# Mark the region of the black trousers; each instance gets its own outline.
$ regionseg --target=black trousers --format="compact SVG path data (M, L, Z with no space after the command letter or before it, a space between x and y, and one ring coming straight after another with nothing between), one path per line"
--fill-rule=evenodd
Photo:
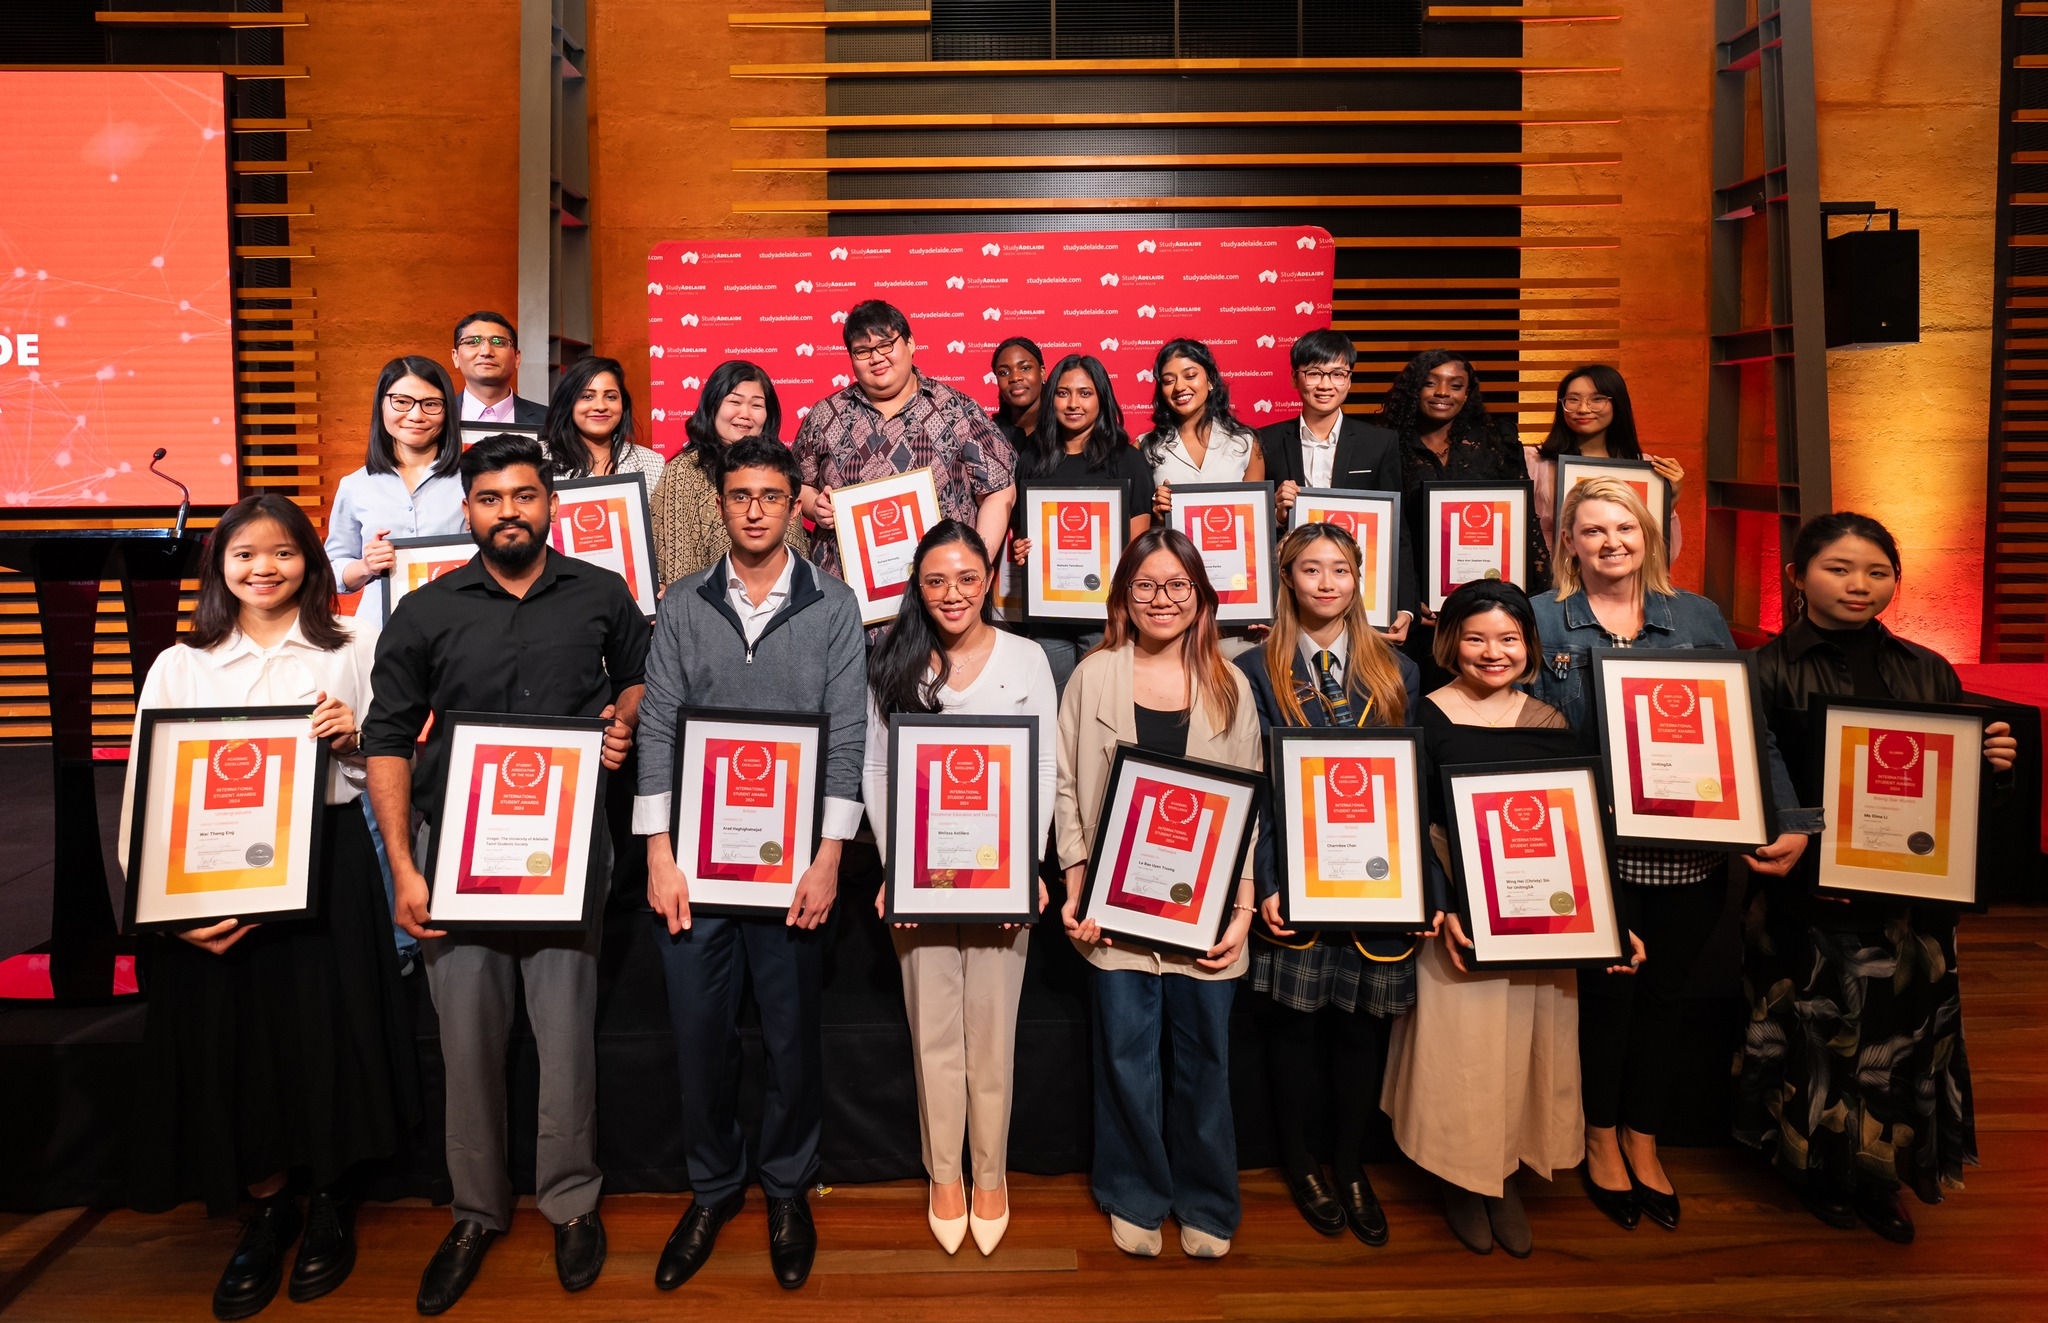
M1579 973L1579 1046L1585 1121L1588 1126L1609 1128L1621 1125L1650 1137L1659 1134L1680 1049L1680 999L1702 952L1713 936L1727 900L1727 872L1725 863L1704 881L1676 886L1643 886L1622 882L1626 923L1646 945L1646 961L1632 976L1586 971Z
M1378 1104L1384 1022L1365 1011L1348 1012L1333 1004L1313 1013L1286 1008L1266 995L1254 997L1255 1016L1264 1040L1272 1105L1284 1164L1289 1173L1302 1176L1317 1170L1306 1139L1314 1113L1327 1106L1333 1173L1340 1184L1358 1178L1367 1125ZM1328 1040L1327 1054L1319 1047L1319 1028Z

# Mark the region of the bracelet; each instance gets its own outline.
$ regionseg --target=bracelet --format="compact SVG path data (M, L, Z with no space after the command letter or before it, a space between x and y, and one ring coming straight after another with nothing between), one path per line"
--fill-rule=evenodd
M1232 906L1234 910L1252 913L1256 913L1256 907L1239 903Z

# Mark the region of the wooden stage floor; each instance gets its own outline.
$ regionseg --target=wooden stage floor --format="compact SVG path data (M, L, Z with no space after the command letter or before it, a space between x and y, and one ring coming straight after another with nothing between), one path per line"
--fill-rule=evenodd
M670 1296L651 1287L655 1257L686 1201L682 1196L622 1196L603 1203L611 1254L599 1283L572 1298L554 1280L549 1229L528 1203L450 1320L897 1319L965 1317L977 1320L1400 1318L1775 1317L1862 1319L2048 1318L2048 910L2005 910L1965 920L1963 974L1983 1165L1967 1174L1968 1188L1934 1209L1913 1204L1918 1243L1896 1248L1864 1230L1837 1232L1815 1222L1747 1149L1671 1150L1667 1161L1686 1203L1680 1232L1645 1224L1626 1234L1597 1214L1569 1174L1550 1186L1524 1178L1537 1247L1528 1261L1467 1253L1444 1227L1427 1180L1413 1168L1384 1166L1372 1172L1392 1220L1393 1242L1378 1251L1309 1231L1272 1171L1245 1173L1245 1219L1231 1255L1218 1263L1186 1260L1170 1232L1163 1258L1143 1263L1116 1252L1080 1177L1015 1179L1012 1229L994 1257L944 1257L926 1231L921 1183L838 1188L814 1200L822 1250L806 1289L786 1294L771 1281L758 1190L697 1279ZM163 1217L67 1210L31 1217L0 1215L0 1314L15 1322L210 1319L210 1290L237 1231L189 1206ZM418 1274L448 1226L447 1210L402 1203L365 1207L359 1220L360 1263L340 1291L303 1307L280 1296L261 1317L301 1321L411 1319Z

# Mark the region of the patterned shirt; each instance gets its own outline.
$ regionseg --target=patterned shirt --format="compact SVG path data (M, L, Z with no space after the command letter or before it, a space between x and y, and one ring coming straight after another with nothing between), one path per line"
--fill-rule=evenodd
M792 444L804 484L814 489L839 488L930 467L933 471L941 516L974 524L979 499L1013 485L1014 448L977 402L951 386L919 376L917 394L895 416L885 419L855 383L819 401L804 420ZM843 578L836 537L819 536L812 541L811 558L824 572Z

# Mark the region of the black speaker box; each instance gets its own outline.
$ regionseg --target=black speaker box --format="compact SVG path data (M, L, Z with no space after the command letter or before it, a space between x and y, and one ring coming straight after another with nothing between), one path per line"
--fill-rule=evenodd
M1843 347L1860 348L1920 341L1920 271L1918 230L1887 230L1850 231L1826 239L1823 253L1826 345L1831 348Z

